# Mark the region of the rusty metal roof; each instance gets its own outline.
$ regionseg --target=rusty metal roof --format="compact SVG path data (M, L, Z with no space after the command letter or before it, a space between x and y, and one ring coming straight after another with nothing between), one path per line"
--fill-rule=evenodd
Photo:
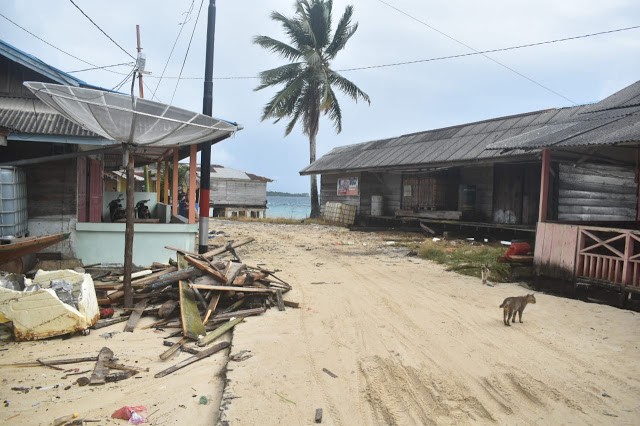
M406 170L414 168L434 167L459 162L475 162L530 155L546 147L573 147L640 143L640 80L597 103L573 107L545 110L421 132L397 137L338 147L303 169L300 175L330 172L387 169Z
M546 125L566 117L579 114L584 107L544 110L454 126L352 145L337 147L304 169L300 173L307 174L349 170L353 171L362 170L391 169L404 170L427 165L433 166L456 162L479 161L527 155L524 151L513 151L506 153L486 149L487 145L513 136L542 129Z
M0 97L0 127L6 128L15 133L24 133L46 135L57 135L87 137L94 137L98 138L99 136L68 120L38 99L26 98Z
M599 102L584 107L578 114L574 114L548 124L535 131L528 132L498 141L489 145L487 149L496 150L529 150L545 148L581 147L590 146L607 146L632 143L640 143L640 81L624 88Z

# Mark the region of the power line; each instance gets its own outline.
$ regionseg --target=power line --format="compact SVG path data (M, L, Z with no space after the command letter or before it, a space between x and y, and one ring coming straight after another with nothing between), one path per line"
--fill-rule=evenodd
M461 41L431 25L390 4L383 0L377 0L380 2L415 21L461 45L475 52L480 54L486 58L508 70L546 90L576 105L576 102L562 94L548 87L528 76L501 62L490 57L467 44Z
M205 0L201 0L201 2L197 16L193 28L192 32L185 54L183 61L173 94L169 103L172 104L183 72L192 42L201 12L204 1Z
M126 54L133 59L136 60L136 58L128 52L119 44L112 38L96 23L73 1L75 0L68 0L98 29L99 30L111 41Z
M125 63L122 63L109 65L101 66L95 66L91 68L79 69L80 70L65 71L68 73L77 73L94 70L103 70L109 68L121 66L130 66L134 65L133 63L129 62Z
M155 95L164 76L164 74L167 68L175 48L182 32L188 21L193 10L194 4L194 0L192 0L189 9L186 14L184 21L180 25L180 29L177 35L170 52L164 67L156 85L155 90L152 91L152 98L156 97Z
M436 61L459 58L479 55L483 54L507 51L543 45L591 37L600 35L613 33L636 29L640 28L640 24L636 26L634 26L582 35L546 41L501 48L479 51L469 53L445 56L423 59L408 61L383 64L359 67L355 67L337 70L342 72L347 71L351 71L381 68L397 66Z
M54 45L35 34L6 16L0 12L0 16L6 20L27 33L42 42L64 54L77 60L81 62L96 68L96 69L100 69L104 68L76 56ZM111 70L105 69L105 71L117 74L124 75L126 74L118 72Z

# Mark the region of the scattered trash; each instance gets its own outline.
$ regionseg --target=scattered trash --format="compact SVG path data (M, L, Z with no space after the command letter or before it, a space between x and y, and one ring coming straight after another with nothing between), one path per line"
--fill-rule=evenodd
M202 405L207 405L209 403L209 399L205 396L200 396L199 400L199 404Z
M441 241L441 239L436 237L434 237L433 236L432 241L435 242Z
M79 413L73 413L73 414L61 417L55 419L53 423L54 426L62 426L67 424L73 421L79 417Z
M253 355L250 350L243 350L235 354L231 355L230 356L230 360L237 362L243 361L248 359L252 357Z
M124 406L112 413L111 417L118 419L128 420L130 424L141 424L147 422L147 410L145 406Z
M118 331L115 331L111 332L107 332L100 335L100 337L102 337L106 339L112 338L115 334L119 333Z
M314 419L315 423L321 423L322 421L322 416L323 412L322 408L317 408L315 412L315 417Z
M326 368L322 368L323 373L324 372L333 378L337 378L338 376Z
M100 308L99 311L100 315L100 319L105 319L112 318L112 317L114 314L114 309L110 308Z

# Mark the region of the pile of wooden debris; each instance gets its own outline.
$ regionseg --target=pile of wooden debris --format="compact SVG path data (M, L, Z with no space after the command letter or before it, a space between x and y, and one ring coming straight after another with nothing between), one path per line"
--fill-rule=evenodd
M102 319L91 328L99 328L126 321L125 331L133 332L142 315L155 315L158 320L145 328L179 329L166 338L180 338L175 342L166 339L163 344L170 348L159 355L164 361L180 350L193 354L193 356L155 375L161 377L228 347L229 342L222 342L204 349L248 316L259 315L272 306L277 306L282 312L286 306L297 308L298 303L283 300L282 295L292 289L290 285L276 276L276 272L243 264L235 251L237 247L250 243L254 239L248 239L237 242L228 242L225 246L213 249L202 255L168 247L176 252L177 263L171 265L153 264L152 268L132 274L132 285L135 307L124 310L129 313L118 318ZM121 304L124 296L122 278L109 271L88 268L94 277L98 303L102 306ZM231 259L223 259L223 255L231 255Z

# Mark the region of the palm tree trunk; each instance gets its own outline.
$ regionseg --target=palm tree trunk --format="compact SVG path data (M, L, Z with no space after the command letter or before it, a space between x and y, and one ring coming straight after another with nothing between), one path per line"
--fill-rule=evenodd
M319 202L317 182L316 175L310 175L310 185L311 207L310 218L316 218L320 217L320 207ZM310 149L310 164L316 161L316 139L317 131L311 133L309 137Z

